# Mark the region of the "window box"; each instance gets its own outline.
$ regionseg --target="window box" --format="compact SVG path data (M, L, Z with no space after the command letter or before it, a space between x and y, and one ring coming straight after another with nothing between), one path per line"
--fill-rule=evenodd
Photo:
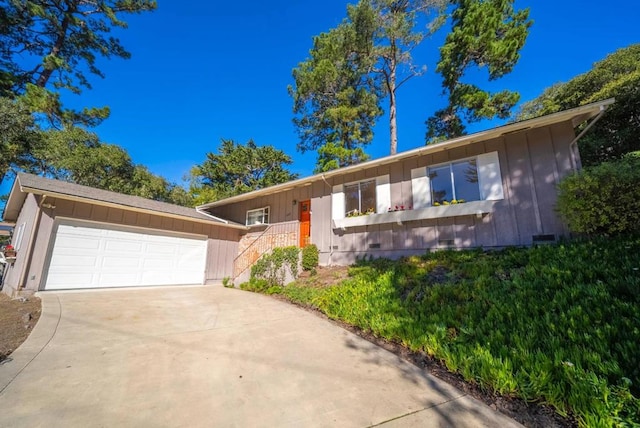
M390 212L357 217L351 217L340 219L335 219L333 222L334 229L344 229L353 227L393 223L401 224L405 222L441 218L453 217L471 215L484 215L492 212L494 204L498 202L493 200L486 200L484 201L476 201L418 209Z

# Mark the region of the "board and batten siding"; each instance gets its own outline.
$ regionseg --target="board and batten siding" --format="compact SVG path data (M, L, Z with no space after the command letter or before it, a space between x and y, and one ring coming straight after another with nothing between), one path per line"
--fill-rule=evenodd
M42 285L42 280L46 265L50 242L55 225L56 217L75 219L93 222L188 234L202 235L207 237L207 256L205 276L205 282L217 281L232 275L233 260L237 251L240 234L238 230L200 222L159 216L98 205L61 199L47 198L47 202L56 208L43 208L25 283L24 290L37 291ZM20 216L32 216L35 221L37 209L36 196L29 194ZM19 277L7 277L5 284L18 284ZM29 221L28 230L32 227L33 221Z
M29 244L31 240L33 231L33 224L37 221L38 213L38 205L43 197L31 194L28 194L26 198L22 209L17 219L11 243L17 251L19 256L27 253ZM25 257L17 257L15 263L6 265L3 283L3 292L9 295L14 295L14 292L17 288L22 276L25 265L29 260ZM17 232L19 227L23 228L19 247L17 240L18 239Z
M247 210L268 206L271 210L271 224L297 219L297 207L293 202L311 198L311 242L319 247L322 264L347 264L362 256L393 257L423 253L427 250L441 248L501 247L516 245L531 245L535 235L551 235L558 237L569 232L557 215L555 209L558 182L573 170L569 145L575 135L570 121L546 127L529 130L377 166L329 178L326 182L320 178L310 185L225 206L219 206L209 210L215 215L244 224ZM361 226L336 229L332 219L343 216L344 198L338 194L345 184L374 179L388 190L389 200L383 201L391 207L398 205L426 208L431 205L428 187L418 172L431 166L478 156L483 160L479 163L491 173L497 173L498 163L502 186L498 190L492 182L480 184L484 199L494 200L491 212L482 216L470 215ZM414 199L414 190L418 191L420 198ZM380 177L388 177L388 181L380 181ZM497 163L490 162L497 155Z

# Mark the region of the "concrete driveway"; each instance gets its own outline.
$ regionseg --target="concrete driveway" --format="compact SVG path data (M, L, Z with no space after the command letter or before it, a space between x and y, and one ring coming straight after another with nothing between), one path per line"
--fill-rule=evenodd
M13 360L0 366L0 427L88 427L107 426L130 427L283 427L343 426L348 427L385 426L446 427L514 427L518 424L394 355L306 311L261 295L215 286L201 286L63 293L42 293L43 315L29 339L12 355Z

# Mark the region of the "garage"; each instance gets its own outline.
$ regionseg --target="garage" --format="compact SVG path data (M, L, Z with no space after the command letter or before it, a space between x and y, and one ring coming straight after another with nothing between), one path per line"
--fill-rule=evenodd
M134 287L164 285L203 284L205 277L207 246L206 236L172 233L164 231L70 220L58 223L54 230L54 237L50 250L49 265L43 288L47 290L117 287Z

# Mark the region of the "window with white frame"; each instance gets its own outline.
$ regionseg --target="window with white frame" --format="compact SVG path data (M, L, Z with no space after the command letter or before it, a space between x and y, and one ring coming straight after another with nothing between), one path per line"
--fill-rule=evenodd
M333 186L332 195L332 218L336 220L360 214L370 214L387 212L391 204L389 175L383 175L375 178Z
M428 168L428 175L431 186L431 198L432 204L440 204L453 201L475 201L480 200L480 193L477 162L475 158L473 158Z
M345 202L345 216L356 215L363 213L376 213L376 181L374 178L373 180L363 181L357 183L349 184L344 186Z
M504 199L498 152L491 152L469 158L427 167L416 168L411 170L413 205L413 209L427 208L432 206L445 205L454 201L473 201L496 200Z
M249 226L256 225L269 224L269 207L260 208L247 211L246 216L246 225Z

